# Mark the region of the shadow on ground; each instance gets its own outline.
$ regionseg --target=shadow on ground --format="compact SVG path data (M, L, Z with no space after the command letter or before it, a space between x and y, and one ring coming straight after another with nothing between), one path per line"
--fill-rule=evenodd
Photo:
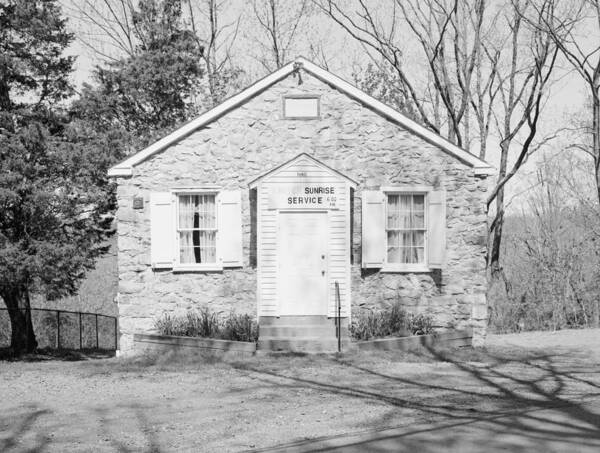
M78 361L94 359L103 359L115 356L115 350L77 349L39 349L32 353L29 353L18 356L14 356L10 348L0 348L0 361L40 362L45 361Z
M363 365L354 360L338 357L331 360L352 372L378 377L380 384L376 387L351 386L294 376L289 373L266 370L243 363L238 366L255 374L266 383L271 383L273 378L286 379L288 387L309 388L354 398L378 401L398 409L410 409L421 415L420 421L406 423L396 428L374 429L352 434L311 439L254 451L360 451L387 452L412 450L422 452L457 451L509 451L513 452L548 451L600 451L600 380L591 380L598 373L597 364L586 365L583 360L573 360L573 354L557 355L527 354L517 357L478 351L476 362L465 360L460 351L438 350L429 347L420 354L424 361L434 360L450 364L459 374L462 383L446 382L443 372L434 376L416 379L381 372L381 366ZM404 397L415 392L388 392L386 388L418 389L420 397ZM381 419L381 424L386 425L387 420Z
M105 374L118 375L117 380L135 384L135 379L150 373L152 382L163 382L162 386L174 385L182 370L192 375L201 369L216 382L228 382L212 395L224 409L220 412L195 412L209 418L186 419L194 412L182 414L181 406L170 406L170 401L148 398L143 401L119 399L92 404L93 410L85 413L88 420L73 420L71 424L53 423L58 414L43 405L43 396L37 405L23 406L13 413L0 413L0 452L62 451L65 445L75 451L144 451L156 453L176 449L191 450L195 433L210 429L215 443L201 444L200 451L239 451L245 445L265 446L288 438L288 443L259 451L363 451L384 452L412 450L422 452L453 451L509 451L514 452L547 451L600 452L600 381L597 358L590 358L585 351L555 351L551 354L533 352L525 348L480 350L446 350L429 348L410 354L398 353L303 356L295 354L246 358L198 358L196 362L179 358L139 358L130 361L118 360L91 361L69 367L58 364L61 374L75 368L82 378L101 378ZM284 409L293 414L294 409L284 408L290 395L306 395L310 393L317 412L322 401L318 395L335 399L336 405L354 408L355 419L363 419L361 411L375 405L381 409L374 420L364 417L364 424L343 425L332 420L329 432L344 434L295 441L299 435L316 436L310 429L289 430L283 425L280 432L261 438L259 434L269 430L264 424L273 414L261 414L256 411ZM250 392L257 400L251 411L252 422L247 431L235 431L235 413L242 410L239 400L251 400ZM179 438L179 445L170 434L171 429L187 431L191 437ZM186 395L191 410L203 404L192 392ZM215 424L216 416L228 420L226 424ZM268 407L259 398L270 397Z
M17 452L40 453L48 450L55 451L113 451L127 453L142 451L150 453L159 453L166 450L161 449L155 428L150 423L147 416L154 408L128 404L109 408L97 408L93 416L97 422L95 428L97 438L94 443L82 443L78 436L79 430L87 428L79 426L81 420L73 419L71 427L60 427L67 432L61 440L55 441L56 432L44 425L39 426L35 424L42 418L51 419L56 415L53 411L35 406L24 407L22 412L0 416L0 453ZM135 433L136 441L132 442L129 434Z

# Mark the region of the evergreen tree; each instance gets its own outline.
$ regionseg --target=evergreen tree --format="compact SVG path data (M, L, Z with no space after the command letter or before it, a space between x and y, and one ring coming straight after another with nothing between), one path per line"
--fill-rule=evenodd
M120 130L126 146L142 146L196 114L198 110L198 99L203 95L202 80L204 74L202 62L203 49L190 31L184 27L180 1L141 0L132 17L137 45L135 54L108 64L104 67L97 67L95 72L96 86L84 85L81 98L72 109L76 116L94 125L95 132L104 132Z
M72 94L69 79L74 59L62 54L72 39L56 0L8 0L0 5L0 295L9 311L12 332L11 347L15 354L34 351L37 345L31 319L30 294L39 292L51 299L76 292L79 282L104 248L98 246L106 232L102 214L111 203L103 190L94 184L95 177L86 149L73 141L67 118L57 106Z

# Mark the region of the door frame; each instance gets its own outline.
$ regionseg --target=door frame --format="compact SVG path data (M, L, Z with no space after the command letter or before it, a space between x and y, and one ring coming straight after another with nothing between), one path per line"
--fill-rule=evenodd
M330 233L330 211L325 209L308 209L304 210L296 209L277 209L276 234L276 290L275 290L277 305L277 318L282 316L280 292L280 283L281 279L280 270L280 266L281 262L280 257L280 236L281 214L287 214L291 213L296 214L300 214L304 213L308 214L317 213L325 215L326 244L325 248L326 256L326 287L324 316L329 316L330 300Z

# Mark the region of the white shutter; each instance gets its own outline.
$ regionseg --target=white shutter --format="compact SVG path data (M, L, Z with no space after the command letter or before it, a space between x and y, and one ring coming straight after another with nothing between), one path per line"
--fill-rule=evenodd
M218 215L218 236L217 251L221 265L224 267L239 267L243 266L242 229L242 219L241 191L223 191L218 194L218 204L219 208Z
M428 193L428 255L428 267L433 268L442 268L445 262L446 242L446 191L433 191Z
M385 205L385 193L378 191L362 191L362 268L380 268L384 265L386 253Z
M151 262L153 268L173 268L174 252L174 217L172 203L172 195L168 192L155 192L150 194L151 241Z

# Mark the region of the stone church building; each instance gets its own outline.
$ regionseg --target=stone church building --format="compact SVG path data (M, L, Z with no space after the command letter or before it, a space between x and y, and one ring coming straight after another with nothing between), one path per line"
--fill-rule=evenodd
M153 332L155 321L166 313L176 314L206 306L216 313L248 313L257 318L260 328L259 347L268 348L300 336L304 324L323 326L324 342L334 339L333 318L336 314L336 282L344 325L360 310L376 310L400 301L407 311L430 314L437 329L473 328L473 344L483 343L487 316L485 262L486 226L485 197L493 167L334 75L300 57L109 170L118 185L118 247L120 351L132 350L134 332Z

